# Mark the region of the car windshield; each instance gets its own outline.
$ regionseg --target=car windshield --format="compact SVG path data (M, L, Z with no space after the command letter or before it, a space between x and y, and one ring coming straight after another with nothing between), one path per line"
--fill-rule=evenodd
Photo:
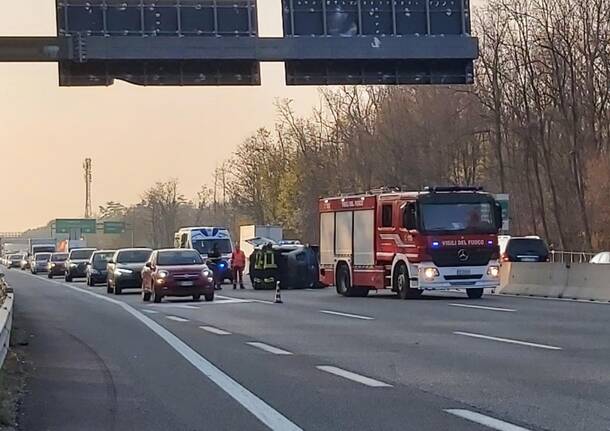
M116 258L117 263L125 264L134 263L142 263L146 262L149 258L153 250L126 250L118 253L117 260Z
M44 261L49 260L49 259L51 255L50 253L44 253L40 254L36 254L35 256L35 260L38 261Z
M93 256L93 264L96 266L100 266L105 267L107 263L112 257L114 254L114 252L105 252L103 253L95 253Z
M492 233L496 232L495 224L493 218L493 206L488 202L483 202L479 203L427 203L421 205L422 226L424 231L429 232L443 232L488 233Z
M228 239L203 239L193 241L193 248L203 255L207 255L211 253L215 245L221 254L230 254L232 251L231 241Z
M542 239L530 238L512 238L508 243L506 251L511 255L517 256L518 255L527 255L546 256L548 253L548 249L545 243Z
M55 262L59 262L64 261L68 258L68 254L67 253L63 253L61 254L56 254L52 255L51 260L51 261Z
M200 265L204 263L201 257L197 252L189 250L169 250L159 252L157 258L157 264L161 266L165 266Z
M75 259L82 260L89 259L94 252L94 250L88 250L84 249L82 250L73 250L71 253L70 257L71 259Z

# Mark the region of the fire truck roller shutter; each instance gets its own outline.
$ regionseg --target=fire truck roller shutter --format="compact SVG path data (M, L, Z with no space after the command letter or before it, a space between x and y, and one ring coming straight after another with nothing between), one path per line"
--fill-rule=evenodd
M336 212L336 222L335 226L336 232L336 238L335 253L338 260L351 260L353 253L353 243L352 239L353 233L353 211Z
M335 225L335 213L330 212L328 213L321 213L320 218L320 263L322 266L327 265L334 265L334 247Z
M353 262L354 266L373 266L375 262L374 237L375 228L374 227L374 210L363 210L354 212L353 226L354 230L353 257Z

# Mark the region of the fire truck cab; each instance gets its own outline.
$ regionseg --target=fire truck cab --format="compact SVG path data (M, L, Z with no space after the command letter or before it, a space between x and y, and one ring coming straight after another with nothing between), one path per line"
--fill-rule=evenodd
M382 189L365 193L321 199L319 203L320 217L320 278L323 283L336 286L337 293L347 296L366 296L370 290L390 289L404 299L417 297L425 290L465 289L469 298L481 298L485 288L499 287L499 253L497 235L502 225L502 210L492 195L474 187L436 187L413 192L396 189Z

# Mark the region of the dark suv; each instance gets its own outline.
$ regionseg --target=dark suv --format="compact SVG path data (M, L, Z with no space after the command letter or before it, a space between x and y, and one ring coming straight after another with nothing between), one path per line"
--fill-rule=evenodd
M85 278L89 260L96 249L94 248L81 248L71 250L65 264L65 282L71 282L75 278Z
M549 250L544 240L535 236L529 236L527 237L511 237L506 244L506 248L502 256L502 262L549 262Z
M140 289L142 284L141 272L152 253L152 250L147 248L132 248L128 249L121 249L116 251L113 257L108 263L107 292L116 294L117 295L121 294L123 289L127 288L132 289Z
M68 253L57 252L59 253L53 253L51 256L48 267L49 267L48 273L47 275L49 279L53 278L55 276L60 276L65 275L65 271L66 267L65 264L68 257Z

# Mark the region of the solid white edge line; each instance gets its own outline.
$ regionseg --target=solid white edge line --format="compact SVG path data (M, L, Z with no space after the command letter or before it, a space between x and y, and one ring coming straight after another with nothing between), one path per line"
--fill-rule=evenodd
M478 413L469 410L461 409L446 409L443 411L459 417L485 426L498 431L531 431L525 428Z
M280 355L293 355L293 353L273 346L260 342L247 342L246 344L260 349L273 354Z
M190 320L176 316L166 316L165 315L166 319L178 322L187 322Z
M345 317L354 318L362 320L374 320L374 318L372 317L347 313L340 312L327 310L319 310L320 312L321 313L340 316Z
M546 345L535 343L518 340L489 336L481 334L472 333L459 331L454 331L454 334L459 335L467 336L469 337L483 339L502 342L539 348L550 350L562 350L561 347Z
M494 307L465 304L455 303L450 303L449 306L478 309L506 312L514 312L518 310L513 309Z
M69 284L53 281L57 284L75 291L81 292L120 306L154 332L197 369L269 428L275 431L302 431L302 429L253 393L233 379L190 347L175 335L153 320L138 311L128 304Z
M232 335L232 333L215 327L209 326L200 326L199 328L211 333L218 335Z
M392 385L358 374L349 371L333 366L324 365L316 366L316 368L322 371L338 376L342 377L355 382L363 384L370 387L392 387Z

